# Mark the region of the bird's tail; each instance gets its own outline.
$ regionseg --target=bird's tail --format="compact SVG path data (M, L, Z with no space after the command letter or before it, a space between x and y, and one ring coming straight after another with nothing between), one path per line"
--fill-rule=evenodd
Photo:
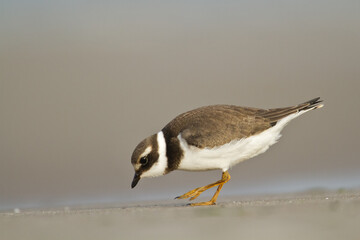
M297 105L296 106L281 108L270 109L262 113L261 116L268 119L271 122L276 122L285 117L291 114L303 111L307 111L323 107L324 105L322 104L323 100L319 99L321 98L319 97L313 99Z
M299 107L302 106L302 108L298 110L300 111L305 110L311 109L309 110L320 108L324 106L325 105L321 103L324 101L319 98L321 97L316 97L318 98L315 98L304 103L298 105Z

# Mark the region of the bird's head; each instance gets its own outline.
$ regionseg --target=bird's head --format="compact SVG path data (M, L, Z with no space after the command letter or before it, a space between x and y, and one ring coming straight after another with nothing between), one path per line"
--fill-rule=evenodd
M140 179L144 177L154 177L163 175L166 173L167 165L166 150L166 146L164 136L161 131L145 139L139 143L133 152L131 159L131 162L134 168L135 174L131 185L131 189L135 187Z

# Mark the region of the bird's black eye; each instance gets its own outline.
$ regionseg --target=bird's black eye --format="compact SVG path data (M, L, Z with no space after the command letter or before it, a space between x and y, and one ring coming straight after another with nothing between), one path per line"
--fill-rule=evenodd
M149 157L145 156L141 158L140 159L140 164L145 165L148 163L148 158Z

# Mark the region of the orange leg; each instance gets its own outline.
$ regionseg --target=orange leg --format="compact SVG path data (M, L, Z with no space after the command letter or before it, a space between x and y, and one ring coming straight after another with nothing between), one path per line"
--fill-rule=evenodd
M195 203L189 204L192 206L214 205L215 205L217 198L220 192L223 185L230 180L231 177L230 176L228 172L229 171L226 171L222 173L222 179L214 183L201 187L194 189L180 196L176 197L176 199L179 199L190 198L190 200L194 200L195 199L203 192L213 187L218 186L217 190L216 191L211 200L206 202Z

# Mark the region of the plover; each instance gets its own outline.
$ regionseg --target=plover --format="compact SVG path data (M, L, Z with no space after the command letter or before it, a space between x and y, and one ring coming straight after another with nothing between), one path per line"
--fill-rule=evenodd
M229 169L239 163L263 153L272 145L276 143L281 136L280 132L291 120L309 111L323 106L319 97L301 104L290 107L267 109L262 109L229 105L215 105L198 108L181 114L168 123L161 131L145 139L138 144L133 153L131 159L135 172L131 187L135 187L141 178L161 176L175 170L198 171L214 170L218 169L222 171L222 178L214 183L194 189L176 198L179 199L189 198L195 200L201 193L210 188L217 186L217 190L210 201L189 204L193 206L206 205L214 205L223 185L230 180Z

